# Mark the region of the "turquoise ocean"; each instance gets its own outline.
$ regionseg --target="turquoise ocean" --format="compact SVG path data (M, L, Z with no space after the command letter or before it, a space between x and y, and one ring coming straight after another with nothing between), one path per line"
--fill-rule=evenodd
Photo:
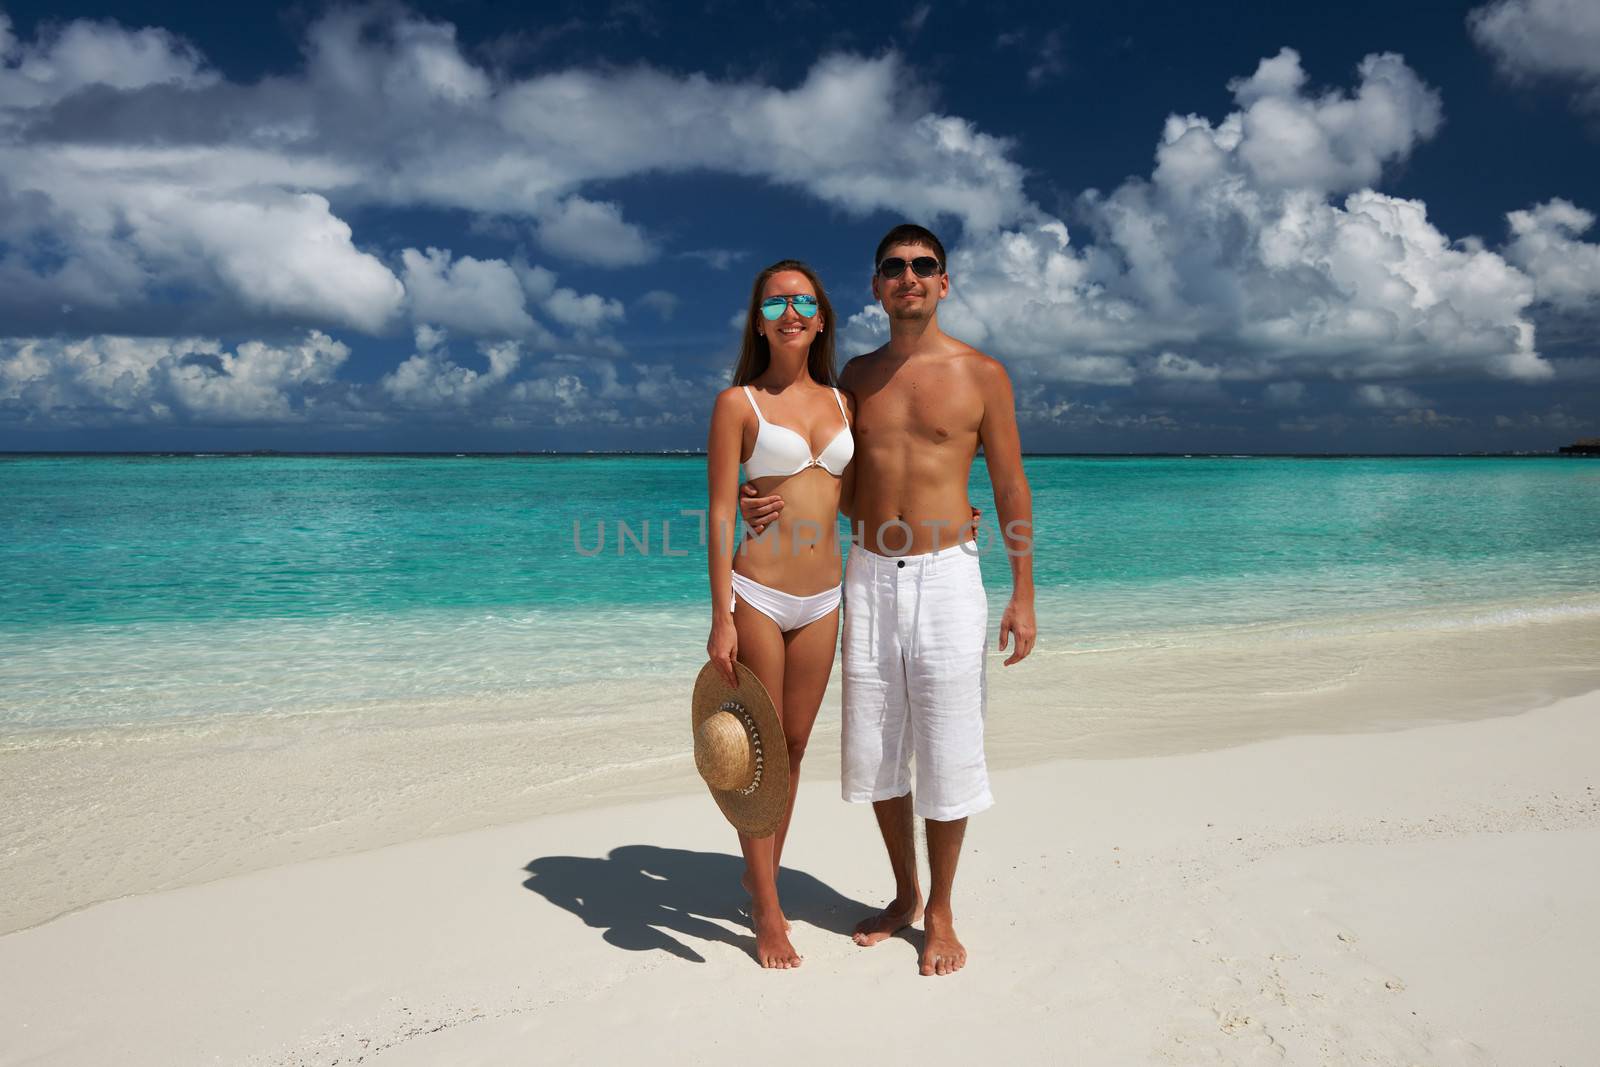
M477 699L515 700L570 683L691 675L703 659L708 616L704 549L699 541L705 465L699 456L173 456L0 456L0 732L7 735ZM1291 624L1361 628L1372 620L1444 630L1537 617L1600 615L1600 464L1560 458L1037 457L1025 461L1034 496L1040 648L1094 651ZM993 625L1010 581L1003 553L983 555ZM993 500L980 462L970 488L993 531Z

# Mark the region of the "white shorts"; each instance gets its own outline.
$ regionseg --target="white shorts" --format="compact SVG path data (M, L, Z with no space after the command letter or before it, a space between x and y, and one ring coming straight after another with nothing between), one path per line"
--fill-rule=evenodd
M969 543L922 555L887 558L851 545L844 579L842 730L842 793L847 802L873 802L912 793L911 761L916 763L914 813L938 821L961 819L992 806L983 746L986 688L987 601L975 548Z

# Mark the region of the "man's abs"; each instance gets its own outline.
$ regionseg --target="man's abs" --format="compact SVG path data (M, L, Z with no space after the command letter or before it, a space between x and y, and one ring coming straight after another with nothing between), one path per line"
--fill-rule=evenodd
M971 514L968 500L967 477L971 461L959 462L959 457L948 457L949 461L936 471L915 469L922 464L884 464L876 469L866 463L858 473L851 519L852 538L866 550L882 555L913 555L933 552L968 540Z

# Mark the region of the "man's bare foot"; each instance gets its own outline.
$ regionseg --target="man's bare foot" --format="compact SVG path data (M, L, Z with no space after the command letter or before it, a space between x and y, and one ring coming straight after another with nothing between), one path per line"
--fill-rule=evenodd
M802 958L794 948L787 935L788 926L780 910L774 908L770 917L767 910L752 902L752 922L757 938L756 958L763 968L774 969L787 969L801 966Z
M952 915L947 911L937 911L930 908L926 915L924 924L925 940L920 963L920 973L924 976L943 976L952 974L962 968L966 961L966 950L954 933Z
M909 903L896 899L880 912L861 921L854 930L853 939L856 944L865 947L875 945L916 922L922 917L922 903L919 896Z
M749 873L747 869L741 876L741 886L750 897L754 900L754 891L751 885ZM792 923L785 918L784 925L785 932L792 932Z

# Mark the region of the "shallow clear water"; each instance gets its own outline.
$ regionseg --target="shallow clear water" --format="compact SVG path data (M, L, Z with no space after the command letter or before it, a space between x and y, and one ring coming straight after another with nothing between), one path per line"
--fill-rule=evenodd
M702 659L707 619L705 559L698 537L705 473L700 457L9 457L0 469L0 729L102 725L181 717L302 711L394 702L528 696L563 683L691 672ZM1600 465L1561 459L1028 458L1035 505L1041 649L1078 650L1162 643L1267 625L1362 626L1364 618L1405 614L1416 627L1470 626L1508 612L1589 613L1600 607ZM984 556L994 624L1009 583L1004 555ZM980 463L971 490L993 528L993 501Z

